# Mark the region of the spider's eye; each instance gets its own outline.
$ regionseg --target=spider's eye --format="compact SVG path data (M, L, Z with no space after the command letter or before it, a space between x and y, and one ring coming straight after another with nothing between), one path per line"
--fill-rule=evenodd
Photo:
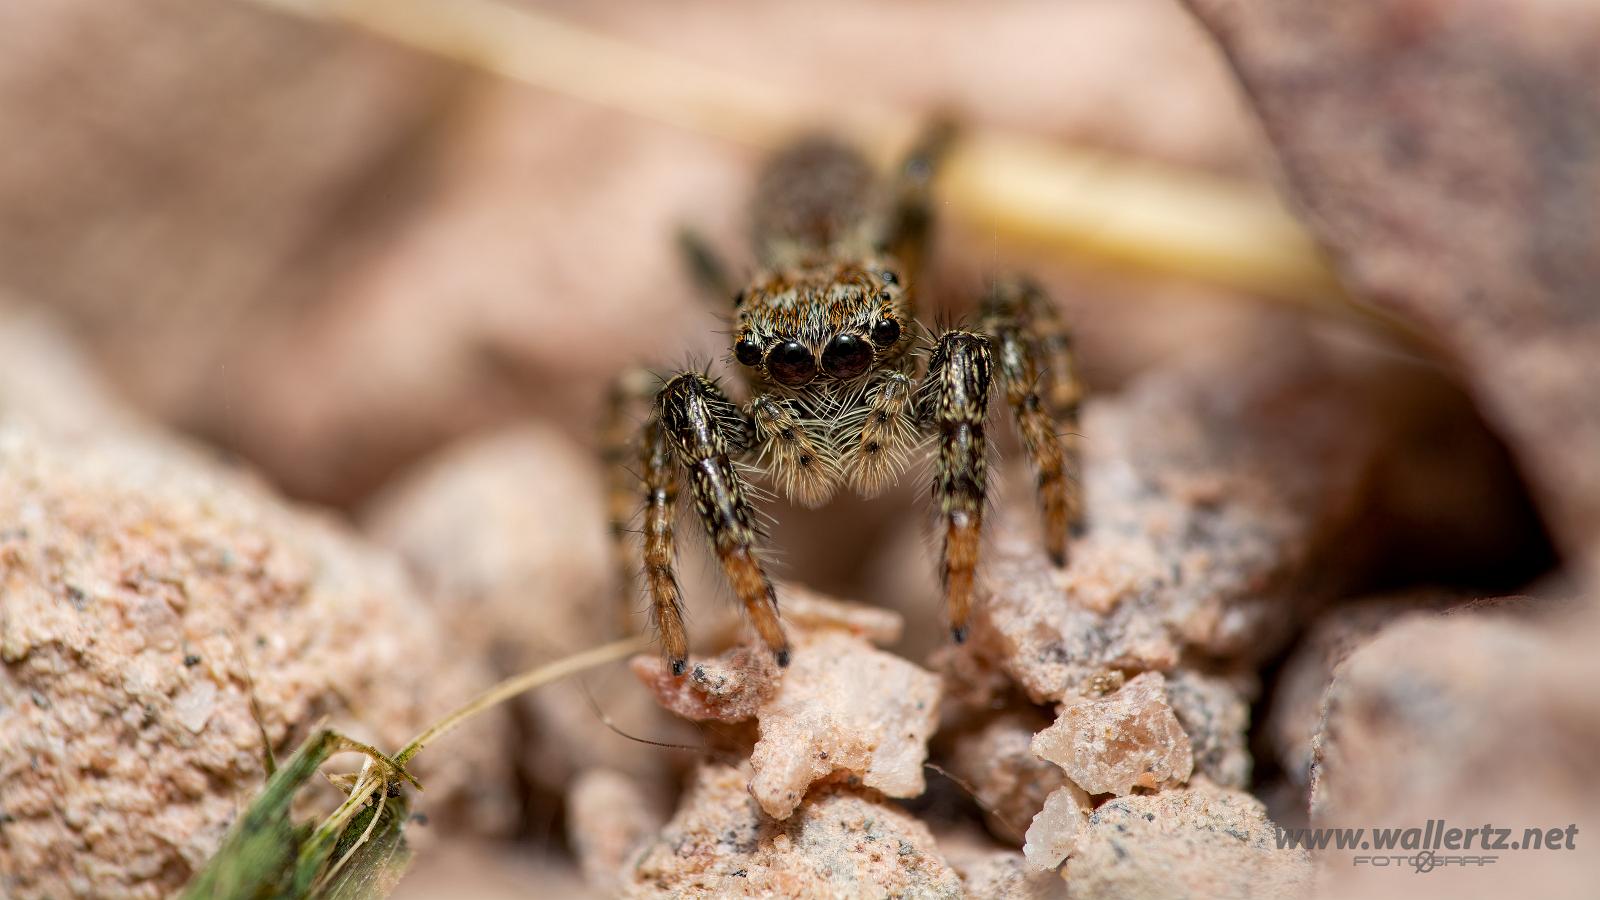
M835 336L825 348L822 359L823 370L830 376L841 379L849 379L860 375L870 367L873 353L867 342L854 335L846 333Z
M762 355L760 344L747 337L739 340L734 347L734 353L738 362L746 366L753 367L760 363Z
M894 271L890 270L885 270L880 273L880 277L884 284L890 285L894 285L898 283L898 277Z
M809 349L794 340L779 345L770 352L767 358L767 368L772 377L780 383L789 386L800 386L810 381L816 375L816 363Z
M893 319L884 319L873 327L871 335L873 342L880 347L887 347L892 345L900 338L901 328L898 322Z

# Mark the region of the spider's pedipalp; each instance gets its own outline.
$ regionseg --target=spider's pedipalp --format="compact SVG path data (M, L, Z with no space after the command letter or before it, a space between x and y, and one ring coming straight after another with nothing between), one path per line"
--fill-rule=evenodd
M989 341L979 334L957 330L944 333L935 344L924 383L924 414L939 443L933 492L943 526L942 575L952 635L957 644L964 641L973 595L987 485L987 445L985 426L991 377L991 354Z
M872 384L852 409L840 417L845 449L840 462L852 488L865 498L875 496L894 483L906 464L907 456L920 440L916 425L916 398L911 378L901 372L889 372Z
M788 401L772 396L757 396L749 406L761 452L761 461L780 490L803 505L814 508L823 505L832 497L839 478L839 469L833 445L806 429Z

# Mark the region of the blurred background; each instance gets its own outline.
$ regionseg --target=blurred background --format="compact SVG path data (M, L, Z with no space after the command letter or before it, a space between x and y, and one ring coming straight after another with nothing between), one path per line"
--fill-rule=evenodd
M621 366L721 354L716 313L692 292L671 239L678 226L696 226L741 265L744 195L763 147L671 123L679 104L664 100L655 119L583 97L617 75L618 57L576 58L563 94L375 33L393 17L452 15L452 3L293 6L160 0L136 10L72 1L8 5L0 29L0 117L12 136L0 150L0 281L12 306L47 308L89 347L136 406L250 460L295 496L342 506L356 505L402 465L457 435L526 416L552 418L587 440L601 384ZM965 123L1195 168L1259 185L1272 178L1262 145L1215 53L1181 9L1160 0L1128 2L864 5L561 3L499 6L617 41L646 65L661 55L714 72L733 91L769 87L773 119L828 129L880 108L909 117L950 109ZM1058 291L1082 325L1088 373L1101 387L1117 383L1187 330L1171 321L1229 316L1235 297L1179 283L1127 283L1111 276ZM963 294L1014 248L981 231L942 241L939 265L961 273ZM515 42L505 56L534 59L567 52L562 33ZM1164 321L1171 333L1121 328L1115 320ZM1063 278L1100 278L1050 262ZM722 116L746 133L737 107Z
M1345 352L1370 374L1392 441L1371 481L1340 589L1351 594L1429 584L1498 593L1536 582L1558 558L1502 440L1426 341L1346 297L1278 197L1282 175L1221 54L1184 8L1167 0L815 3L651 2L155 0L136 5L59 0L0 5L0 309L10 324L46 320L83 348L129 405L259 471L287 496L369 521L400 474L460 441L535 421L552 433L550 457L599 487L590 461L606 381L627 364L670 366L724 355L721 314L694 292L673 237L692 226L746 272L744 199L762 156L787 136L813 127L841 131L887 162L919 122L949 112L992 151L954 177L924 291L936 310L959 317L994 271L1021 267L1041 276L1074 325L1090 391L1106 396L1174 355L1280 322ZM907 549L900 522L921 485L904 485L898 500L817 513L779 512L787 570L819 588L865 599L926 594L927 567L879 561ZM424 860L408 888L424 895L477 864L443 851ZM590 527L581 491L547 500L539 515ZM543 819L523 829L559 844L559 813L531 804ZM1110 215L1136 208L1147 231Z
M44 310L85 346L133 406L249 462L292 497L355 510L406 465L460 436L535 417L590 445L605 381L629 363L665 367L724 356L721 314L693 292L672 237L680 227L699 229L744 272L744 197L762 154L790 134L814 128L842 131L888 161L920 121L946 111L978 135L1001 134L1032 142L1020 153L1023 203L948 207L927 285L934 313L961 314L994 270L1021 266L1042 276L1079 331L1083 370L1092 390L1109 392L1149 365L1272 310L1311 309L1306 320L1393 348L1392 333L1356 318L1276 199L1272 158L1222 59L1184 9L1165 0L852 5L580 3L208 3L162 0L133 11L73 0L0 11L0 118L14 137L0 148L0 285L7 307ZM1027 199L1054 194L1092 198L1028 221ZM1109 220L1132 206L1148 211L1149 230Z

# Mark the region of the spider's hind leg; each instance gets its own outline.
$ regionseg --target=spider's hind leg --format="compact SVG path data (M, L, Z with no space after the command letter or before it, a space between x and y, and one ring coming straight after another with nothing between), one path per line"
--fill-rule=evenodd
M636 632L634 622L637 582L640 565L638 547L630 538L634 518L638 515L641 480L648 471L648 464L639 470L634 467L647 459L647 452L640 446L641 422L650 416L652 398L660 383L656 376L644 368L630 368L615 378L608 388L605 417L599 436L601 455L607 481L607 515L618 596L616 616L620 633L626 635ZM647 489L647 496L653 496L652 489Z
M957 135L957 128L952 120L939 119L930 123L904 158L892 184L892 206L883 248L901 262L913 281L920 272L931 236L934 217L933 184L938 171Z
M657 447L670 453L686 474L695 509L725 575L757 631L782 666L787 664L790 649L779 617L774 588L759 558L760 530L741 477L731 458L748 451L756 438L755 427L711 379L697 372L685 372L670 378L657 394L652 422ZM672 583L671 593L654 594L658 586L652 578L652 590L658 617L675 618L680 637L675 645L664 622L661 628L663 643L676 674L681 674L687 651L681 636L681 613L676 610L676 585L671 577L670 498L659 513L667 535L662 548L666 571L659 587ZM646 533L647 574L650 570L653 503L647 506ZM647 483L657 460L647 462Z
M714 308L720 310L730 304L738 305L737 293L738 288L733 281L727 265L703 234L696 230L684 226L677 233L677 244L684 263L697 287Z
M1065 565L1069 539L1081 533L1084 513L1080 482L1081 453L1078 426L1081 386L1076 375L1069 334L1040 288L1026 279L1008 278L999 280L982 302L983 328L994 343L999 379L1037 477L1037 488L1044 524L1046 548L1056 565Z

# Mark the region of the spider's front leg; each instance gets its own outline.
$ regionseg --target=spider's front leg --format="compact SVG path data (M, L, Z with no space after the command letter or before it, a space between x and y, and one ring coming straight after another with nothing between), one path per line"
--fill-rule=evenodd
M978 559L987 480L987 443L984 426L991 380L991 353L989 341L979 334L952 330L939 337L932 352L925 380L922 407L927 425L935 432L939 447L933 491L944 530L941 572L953 639L958 643L965 641Z
M775 591L759 560L757 545L760 535L754 512L731 456L748 451L755 439L755 427L711 380L700 373L688 372L673 377L658 391L645 452L645 481L650 492L645 521L646 571L660 633L674 673L681 675L686 667L687 648L672 561L672 491L667 489L657 502L657 483L671 487L670 472L674 461L686 474L696 511L725 575L761 637L782 666L788 663L789 647L778 614Z
M1081 387L1076 376L1069 335L1043 293L1032 281L1010 278L1000 280L982 302L983 328L994 343L999 378L1037 477L1037 490L1044 522L1046 548L1056 565L1065 565L1069 538L1082 532L1083 508L1079 479L1080 453L1077 429Z

